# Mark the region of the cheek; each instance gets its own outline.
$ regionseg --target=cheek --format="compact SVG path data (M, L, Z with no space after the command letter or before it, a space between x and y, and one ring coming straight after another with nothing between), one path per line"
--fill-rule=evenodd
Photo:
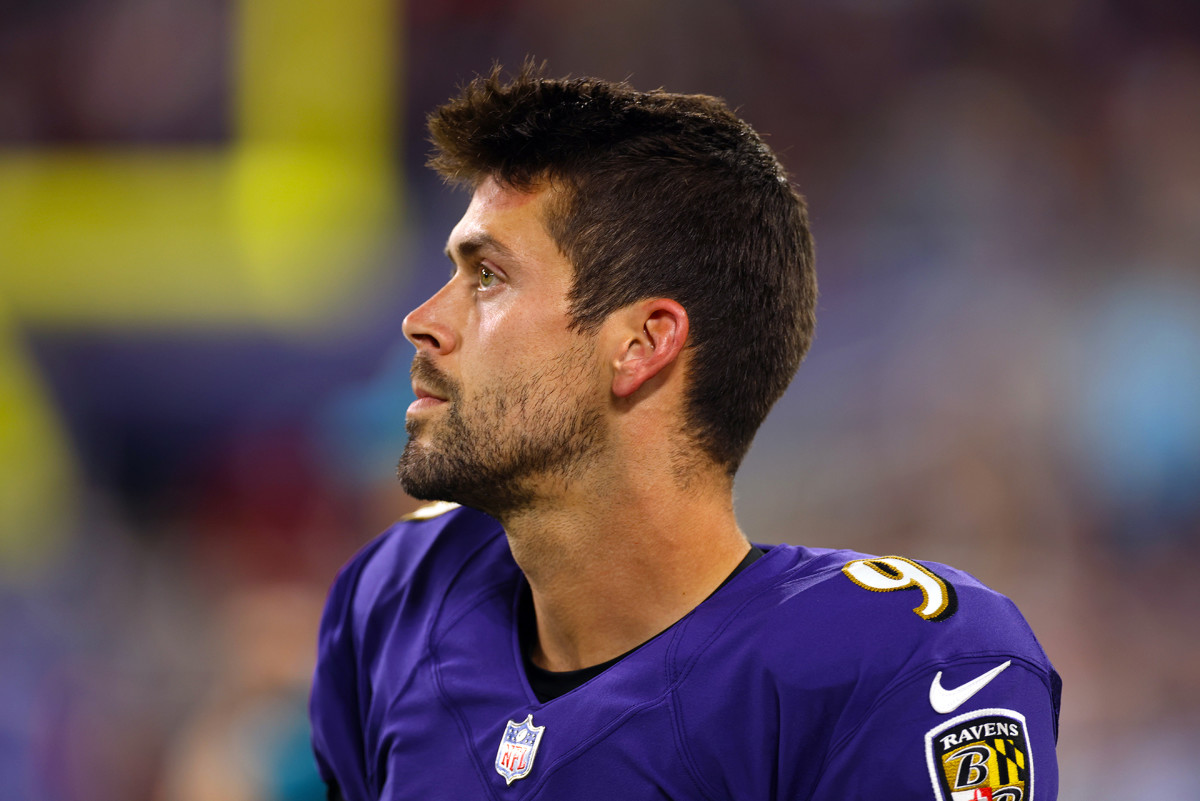
M564 318L532 303L532 310L508 308L500 304L478 316L476 329L476 353L479 358L476 366L484 372L510 371L514 369L535 370L554 360L572 345Z
M506 330L512 326L518 309L514 309L513 293L505 290L499 293L483 294L472 288L464 303L462 326L464 345L475 348L489 348L495 340L502 340Z

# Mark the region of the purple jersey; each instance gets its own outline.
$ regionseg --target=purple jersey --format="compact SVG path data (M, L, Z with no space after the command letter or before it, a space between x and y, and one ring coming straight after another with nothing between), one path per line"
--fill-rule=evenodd
M579 687L547 703L538 703L524 673L515 612L525 583L498 522L474 510L456 509L398 524L369 545L338 574L323 617L311 705L314 745L322 775L350 801L373 799L814 799L905 799L1049 801L1057 797L1056 739L1060 680L1015 605L965 573L941 565L822 549L776 545L679 622Z

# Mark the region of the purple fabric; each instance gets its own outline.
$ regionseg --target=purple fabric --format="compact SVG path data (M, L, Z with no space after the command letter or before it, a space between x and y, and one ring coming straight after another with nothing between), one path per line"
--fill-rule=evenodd
M458 509L431 520L400 523L369 545L338 574L322 624L311 706L315 752L324 779L337 783L347 801L371 799L829 799L938 799L926 734L957 718L996 709L1027 721L1024 744L1034 777L1023 801L1050 801L1057 796L1056 736L1060 680L1014 604L964 573L941 565L926 565L954 586L959 608L947 620L927 621L912 612L922 599L917 589L873 593L847 578L841 567L863 554L777 545L677 624L580 688L545 704L538 703L524 678L514 612L522 579L498 522L472 510ZM532 725L545 728L527 775L507 784L494 765L507 722L522 723L532 712ZM930 685L939 670L945 687L956 688L1008 659L1012 664L953 713L939 714L930 706Z

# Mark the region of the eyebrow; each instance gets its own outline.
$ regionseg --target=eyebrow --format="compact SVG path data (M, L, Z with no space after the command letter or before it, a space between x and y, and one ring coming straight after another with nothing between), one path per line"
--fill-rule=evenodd
M448 245L445 250L446 255L453 263L456 252L460 260L467 260L484 250L489 250L493 251L503 258L511 258L514 254L508 247L489 234L480 232L467 237L456 243L453 249Z

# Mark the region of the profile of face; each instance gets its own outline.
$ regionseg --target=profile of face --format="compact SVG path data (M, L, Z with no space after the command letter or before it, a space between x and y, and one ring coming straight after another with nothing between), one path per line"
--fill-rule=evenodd
M519 510L578 476L598 453L606 437L602 367L593 336L571 330L568 295L573 268L545 230L543 214L548 190L522 193L487 180L476 191L466 213L452 233L446 250L455 268L447 284L404 319L404 334L417 348L411 373L417 400L410 406L405 420L409 438L397 468L404 491L419 499L455 501L500 517Z

